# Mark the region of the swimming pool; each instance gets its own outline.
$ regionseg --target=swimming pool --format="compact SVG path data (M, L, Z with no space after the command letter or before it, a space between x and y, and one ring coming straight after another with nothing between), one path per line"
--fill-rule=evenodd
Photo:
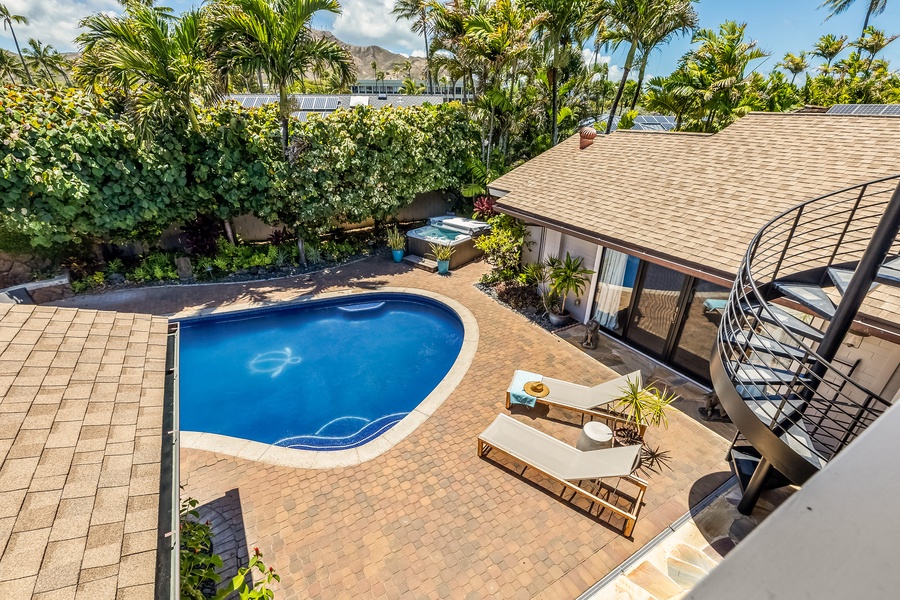
M304 450L342 450L361 446L383 434L418 406L447 375L460 352L465 334L461 319L452 309L435 300L417 295L391 292L356 295L284 306L180 320L179 385L181 430L216 434Z

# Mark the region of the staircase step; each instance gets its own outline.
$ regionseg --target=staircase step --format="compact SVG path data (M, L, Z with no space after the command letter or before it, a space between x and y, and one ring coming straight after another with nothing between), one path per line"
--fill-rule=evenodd
M669 555L671 557L698 567L708 572L715 568L718 564L709 557L709 556L695 547L683 543L679 543L670 550Z
M728 339L731 344L746 346L758 352L764 353L783 358L787 358L799 361L811 362L815 359L810 358L802 349L783 343L778 342L771 338L755 333L748 334L748 332L743 331L739 331L730 335Z
M812 439L801 422L790 428L781 438L794 452L819 469L821 469L828 463L812 451L813 443Z
M773 286L790 299L794 300L813 311L817 314L829 320L833 318L836 306L824 291L818 286L807 284L788 282L776 282Z
M794 394L786 398L775 396L771 396L763 398L746 399L745 403L754 413L760 420L768 426L772 425L775 420L779 421L797 411L805 402Z
M823 333L794 316L788 313L783 309L773 304L766 304L771 314L765 310L759 310L758 305L752 305L743 308L751 310L758 315L761 321L785 328L798 335L820 342L823 338Z
M666 574L662 572L651 563L645 560L625 576L638 586L642 588L656 598L661 598L668 599L683 591L681 587Z
M707 570L697 567L697 566L670 556L667 559L667 573L669 577L684 589L691 589L708 574Z
M895 286L900 286L900 258L896 258L888 262L887 262L880 268L876 277L877 282Z
M425 270L433 273L437 271L438 266L436 261L426 258L409 254L403 257L403 261L412 265L417 268Z
M772 367L765 365L750 363L736 363L732 365L734 382L745 386L752 385L787 385L794 381L796 377L798 381L807 383L811 381L810 375L805 374L799 375L792 371Z
M839 293L842 295L845 293L847 288L854 273L854 271L847 269L833 268L829 268L827 272ZM873 283L870 287L869 291L871 291L879 284Z

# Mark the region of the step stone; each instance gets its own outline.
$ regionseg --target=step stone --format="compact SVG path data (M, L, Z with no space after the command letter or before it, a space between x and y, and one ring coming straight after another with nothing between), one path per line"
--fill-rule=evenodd
M412 265L417 268L431 272L436 272L438 267L437 262L433 260L415 255L407 254L409 255L404 256L403 261Z

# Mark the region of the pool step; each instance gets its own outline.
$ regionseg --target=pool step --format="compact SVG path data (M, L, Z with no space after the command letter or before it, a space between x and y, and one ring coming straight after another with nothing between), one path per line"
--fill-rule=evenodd
M436 261L426 258L410 254L403 257L403 261L408 263L417 268L432 272L436 272L438 267Z

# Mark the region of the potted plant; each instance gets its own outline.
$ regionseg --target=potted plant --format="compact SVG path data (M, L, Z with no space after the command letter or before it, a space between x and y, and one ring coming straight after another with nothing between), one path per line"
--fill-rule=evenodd
M583 257L572 258L568 251L564 260L554 257L548 258L546 264L546 284L542 296L544 307L552 324L558 327L565 325L569 319L569 314L565 307L565 300L571 293L577 298L584 290L593 271L583 268Z
M430 244L431 251L437 261L439 274L448 274L450 259L455 250L451 246L435 244Z
M387 241L388 245L391 249L394 262L399 263L402 261L404 254L406 240L404 235L399 231L396 225L393 225L387 232Z
M628 441L643 441L644 434L648 426L659 426L668 427L667 411L673 402L678 399L677 395L665 389L661 389L654 383L644 387L637 381L629 381L622 390L622 396L616 401L616 408L624 414L625 426L616 431L617 436Z

